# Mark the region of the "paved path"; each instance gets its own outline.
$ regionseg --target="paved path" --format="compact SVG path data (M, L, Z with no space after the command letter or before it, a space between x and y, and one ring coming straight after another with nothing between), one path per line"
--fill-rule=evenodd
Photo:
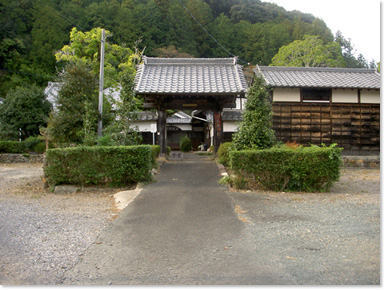
M272 256L258 254L252 241L244 230L247 225L238 218L238 214L234 210L234 205L225 188L217 183L221 176L216 164L207 157L194 157L190 155L187 161L166 162L162 167L156 183L146 186L142 192L101 235L95 244L91 245L75 267L66 273L64 284L145 284L149 285L162 284L211 284L292 284L293 280L282 270Z
M333 187L330 193L231 192L225 187L218 184L221 174L216 164L207 157L189 155L186 161L167 162L162 166L156 182L143 188L142 192L103 232L81 257L77 264L64 275L63 284L81 284L190 285L198 284L209 285L357 285L380 284L380 186L379 170L365 170L345 172L340 182Z

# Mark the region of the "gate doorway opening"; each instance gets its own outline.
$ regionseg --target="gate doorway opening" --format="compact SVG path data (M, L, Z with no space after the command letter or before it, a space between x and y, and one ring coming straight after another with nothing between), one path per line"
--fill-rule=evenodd
M175 113L171 116L167 117L166 121L167 125L166 135L167 145L173 150L180 150L180 143L183 137L187 136L191 141L193 150L195 151L199 150L201 145L207 150L213 143L213 114L209 111L207 112L199 110L195 110L193 111L179 111Z

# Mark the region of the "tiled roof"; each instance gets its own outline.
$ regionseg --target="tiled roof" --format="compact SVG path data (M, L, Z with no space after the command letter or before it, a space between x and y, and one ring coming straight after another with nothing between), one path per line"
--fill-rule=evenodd
M181 118L173 117L169 117L166 119L166 123L169 124L190 124L192 119L190 118Z
M381 81L380 75L373 69L332 68L320 68L290 67L256 66L258 67L253 71L258 75L262 74L267 83L268 86L273 87L312 87L335 88L355 88L380 89Z
M241 66L237 64L236 58L159 58L143 57L143 63L138 66L135 90L137 94L167 94L171 95L184 94L244 94L247 89L247 84Z
M171 116L166 119L166 123L169 124L187 124L191 123L192 119L192 117L191 116L187 114L182 111L178 111Z

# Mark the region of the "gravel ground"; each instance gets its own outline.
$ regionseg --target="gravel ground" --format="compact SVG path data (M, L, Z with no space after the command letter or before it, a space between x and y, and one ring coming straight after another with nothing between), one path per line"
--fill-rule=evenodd
M293 284L306 285L380 285L380 169L342 169L340 181L327 193L296 193L256 192L246 191L240 192L230 191L229 194L233 199L235 210L238 214L239 219L248 225L244 235L254 241L256 251L262 254L274 251L276 259L271 261L271 266L280 265L294 278Z
M296 284L380 284L380 169L343 169L341 179L328 193L229 192L240 220L248 225L245 235L254 240L256 250L262 254L274 246L278 261L295 278ZM101 232L118 213L111 195L119 191L115 189L99 191L82 192L74 194L57 194L41 190L42 165L18 164L14 165L0 164L0 284L6 285L13 284L60 284L67 269L71 268L90 245L94 243ZM341 268L348 275L336 277L335 272L341 272ZM273 266L277 261L270 261ZM350 281L347 277L355 278Z
M96 239L102 230L117 213L111 194L115 193L110 190L82 192L73 194L55 194L51 192L41 190L42 164L0 164L0 284L56 284L60 282L66 270L74 265L80 256Z

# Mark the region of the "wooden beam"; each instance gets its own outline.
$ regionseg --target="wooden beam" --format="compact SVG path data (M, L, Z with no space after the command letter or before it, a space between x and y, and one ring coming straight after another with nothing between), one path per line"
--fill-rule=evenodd
M156 108L158 107L158 103L143 103L143 108L147 108L145 109L152 108Z
M221 106L224 108L236 108L236 103L226 103Z

